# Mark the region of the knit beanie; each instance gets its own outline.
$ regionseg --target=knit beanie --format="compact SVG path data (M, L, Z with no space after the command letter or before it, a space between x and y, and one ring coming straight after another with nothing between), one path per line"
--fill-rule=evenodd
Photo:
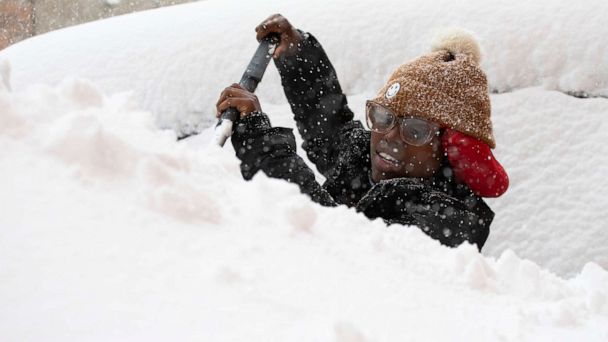
M424 55L397 68L373 101L390 109L399 116L412 116L436 123L443 127L454 129L483 141L493 148L495 144L490 117L491 111L487 80L486 76L479 66L481 55L479 44L470 32L459 29L450 29L437 36L432 46L431 53Z

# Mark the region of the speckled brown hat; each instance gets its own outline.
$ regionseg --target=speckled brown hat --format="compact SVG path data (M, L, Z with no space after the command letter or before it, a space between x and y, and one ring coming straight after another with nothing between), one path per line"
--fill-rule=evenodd
M481 55L479 45L471 33L460 29L449 29L440 34L432 45L432 52L400 66L392 75L373 101L389 108L399 116L411 116L421 118L464 133L486 142L492 148L496 147L492 130L490 101L486 76L479 66Z

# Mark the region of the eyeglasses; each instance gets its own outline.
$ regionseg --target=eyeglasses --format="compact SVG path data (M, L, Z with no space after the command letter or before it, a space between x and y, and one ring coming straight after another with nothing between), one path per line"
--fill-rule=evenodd
M424 120L411 117L407 118L400 118L393 112L389 109L372 101L367 101L366 106L366 119L368 128L374 132L383 134L388 133L401 119L400 130L401 138L407 143L416 146L421 146L431 142L434 136L439 135L440 131L440 127L433 123Z

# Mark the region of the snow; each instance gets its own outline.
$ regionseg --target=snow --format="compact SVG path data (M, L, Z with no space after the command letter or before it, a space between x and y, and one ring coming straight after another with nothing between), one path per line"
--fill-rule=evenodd
M489 255L497 255L507 248L513 248L521 255L531 259L556 272L564 274L572 274L583 266L586 261L594 261L608 269L608 199L602 189L608 189L608 148L605 143L608 133L608 99L579 99L554 91L548 91L538 88L528 88L508 93L492 96L495 127L507 128L497 130L496 138L499 143L496 152L510 176L510 188L503 197L488 202L496 214L485 253Z
M232 120L226 119L222 119L222 120L219 124L214 130L214 142L219 146L224 146L225 143L232 133L233 124Z
M266 1L257 3L210 0L101 21L36 37L0 52L0 202L4 211L0 218L0 331L3 340L292 340L359 341L428 340L605 341L608 337L608 269L607 198L608 147L605 143L608 98L578 99L563 93L571 90L606 96L608 43L600 17L608 5L594 0L584 6L563 1L501 4L497 1L384 2L383 7L369 1L302 2ZM414 227L386 226L344 207L326 208L314 204L292 184L258 175L250 183L242 180L232 148L211 146L214 104L222 88L238 79L255 47L253 28L260 20L277 11L319 38L333 62L358 118L362 118L365 100L374 95L397 64L429 50L433 30L441 26L458 24L478 33L485 53L482 61L493 89L506 93L491 95L498 157L511 176L511 189L502 197L488 202L497 215L482 255L470 244L454 249L444 248ZM259 89L260 101L275 125L294 127L274 67L269 69ZM187 130L203 119L202 134L179 142L175 131L158 126Z

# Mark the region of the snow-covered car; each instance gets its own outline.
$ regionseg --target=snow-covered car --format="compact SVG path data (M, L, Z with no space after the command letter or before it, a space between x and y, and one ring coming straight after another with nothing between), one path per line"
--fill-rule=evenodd
M608 335L608 197L602 193L608 186L608 118L608 32L603 17L608 11L608 2L596 0L582 6L565 0L509 3L475 0L460 1L235 1L209 0L111 18L40 35L0 51L0 133L1 155L0 276L0 336L7 340L168 340L325 340L348 341L437 340L605 340ZM470 245L447 249L413 227L385 226L344 207L326 208L315 205L293 185L258 174L250 183L242 180L232 147L209 146L217 99L222 88L238 80L257 44L254 29L261 20L279 11L300 29L313 33L325 48L357 118L363 119L365 101L374 96L396 66L429 50L433 35L444 26L459 26L475 32L483 48L482 66L490 82L494 131L497 142L495 152L511 176L511 187L503 197L488 201L496 215L488 241L481 255ZM256 94L275 126L294 127L276 69L270 66ZM177 137L197 131L201 134L178 142Z

